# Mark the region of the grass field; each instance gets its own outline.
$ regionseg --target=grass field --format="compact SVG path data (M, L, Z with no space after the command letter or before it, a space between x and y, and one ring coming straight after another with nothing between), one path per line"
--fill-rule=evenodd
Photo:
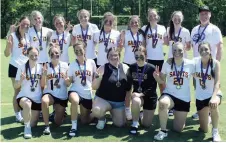
M25 141L52 142L103 142L125 142L129 141L136 142L151 142L155 140L153 138L159 129L159 123L157 114L156 110L152 127L148 129L141 128L140 135L136 136L129 135L130 123L126 127L122 128L117 128L112 126L112 122L110 118L104 130L100 131L95 128L95 125L82 125L78 124L79 133L79 137L70 138L67 136L69 131L71 127L70 123L70 116L67 117L64 123L61 127L57 128L51 125L52 136L44 136L42 133L44 126L44 124L41 120L36 128L32 129L33 138ZM20 142L24 142L23 133L23 125L15 122L15 118L12 103L13 91L10 79L7 77L8 69L9 58L6 58L3 53L5 48L6 41L1 39L1 141ZM210 132L205 134L198 131L198 121L191 118L191 115L196 111L194 99L194 91L191 87L192 94L191 110L188 115L185 129L182 133L170 132L167 139L163 141L178 142L189 141L198 142L207 141L211 141L211 125L209 128ZM224 110L226 109L226 101L224 98L220 108L220 117L219 130L223 141L226 141L226 136L224 136L226 133L226 115ZM222 92L226 94L226 76L222 71L226 71L226 67L224 67L226 60L226 54L224 53L223 59L221 63L221 82ZM173 122L173 118L171 116L168 122L168 128L172 129ZM70 51L70 59L72 62L74 55L71 48ZM193 57L192 56L192 52L189 52L189 58ZM224 43L226 43L226 38L224 38ZM165 52L168 49L165 47ZM69 108L67 108L69 114Z

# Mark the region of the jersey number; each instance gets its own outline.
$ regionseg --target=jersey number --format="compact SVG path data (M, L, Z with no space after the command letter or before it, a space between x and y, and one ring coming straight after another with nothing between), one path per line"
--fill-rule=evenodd
M38 80L35 80L34 84L35 86L36 88L38 84ZM32 86L33 85L29 86L32 87Z
M174 85L178 85L178 83L177 78L174 78ZM179 85L183 85L183 78L180 78Z

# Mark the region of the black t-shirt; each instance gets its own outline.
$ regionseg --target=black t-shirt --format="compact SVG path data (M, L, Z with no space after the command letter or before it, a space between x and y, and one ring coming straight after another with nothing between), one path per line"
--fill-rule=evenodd
M143 73L144 66L142 67L138 67L138 73L141 80L141 84L142 92L145 96L146 97L157 97L156 91L157 83L153 76L153 71L154 73L155 69L154 65L147 63L145 63L145 68L143 76L142 75L142 71ZM138 92L139 85L138 81L137 68L137 63L133 63L135 64L130 65L129 74L129 78L131 78L133 87L133 92Z
M99 97L103 98L103 99L115 102L121 102L125 101L126 92L130 90L131 90L131 82L129 82L128 71L128 66L124 64L120 64L118 68L118 69L109 63L106 63L104 68L104 72L102 80L100 84L100 87L97 89L96 94ZM119 69L119 77L120 87L117 87L116 84L118 80L118 71Z

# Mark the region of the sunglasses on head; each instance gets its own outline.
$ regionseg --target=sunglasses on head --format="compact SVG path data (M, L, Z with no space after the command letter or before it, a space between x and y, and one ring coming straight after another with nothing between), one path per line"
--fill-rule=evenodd
M111 20L106 20L105 19L104 24L107 24L109 22L110 25L114 24L113 23L113 21Z
M138 60L142 60L143 61L144 60L144 56L142 55L138 56L140 55L135 55L135 59Z

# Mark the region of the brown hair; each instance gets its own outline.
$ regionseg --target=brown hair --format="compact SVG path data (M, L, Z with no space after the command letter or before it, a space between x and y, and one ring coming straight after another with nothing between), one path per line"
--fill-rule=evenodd
M83 12L86 12L90 18L90 12L89 11L85 9L82 9L78 11L77 14L76 13L78 20L80 18L80 14Z
M58 19L62 19L65 25L66 23L66 22L63 16L59 14L58 14L54 16L53 21L54 26L55 24L55 20Z
M18 27L17 28L15 34L18 39L18 40L21 45L22 40L22 36L19 31L20 26ZM28 20L30 19L26 16L24 16L20 18L19 22L21 22L25 19L29 19ZM24 38L26 38L25 36Z
M146 55L144 56L147 56L147 51L145 47L141 45L140 47L139 45L138 49L137 47L134 53L138 51L142 52Z
M59 53L61 53L60 50L60 46L56 44L52 43L50 43L50 44L49 48L50 46L48 53L50 57L52 50L52 49L56 49L54 48L58 49Z
M116 47L112 47L108 49L107 54L107 60L109 56L109 54L112 50L113 51L117 52L119 56L119 58L121 58L121 54L119 49Z

